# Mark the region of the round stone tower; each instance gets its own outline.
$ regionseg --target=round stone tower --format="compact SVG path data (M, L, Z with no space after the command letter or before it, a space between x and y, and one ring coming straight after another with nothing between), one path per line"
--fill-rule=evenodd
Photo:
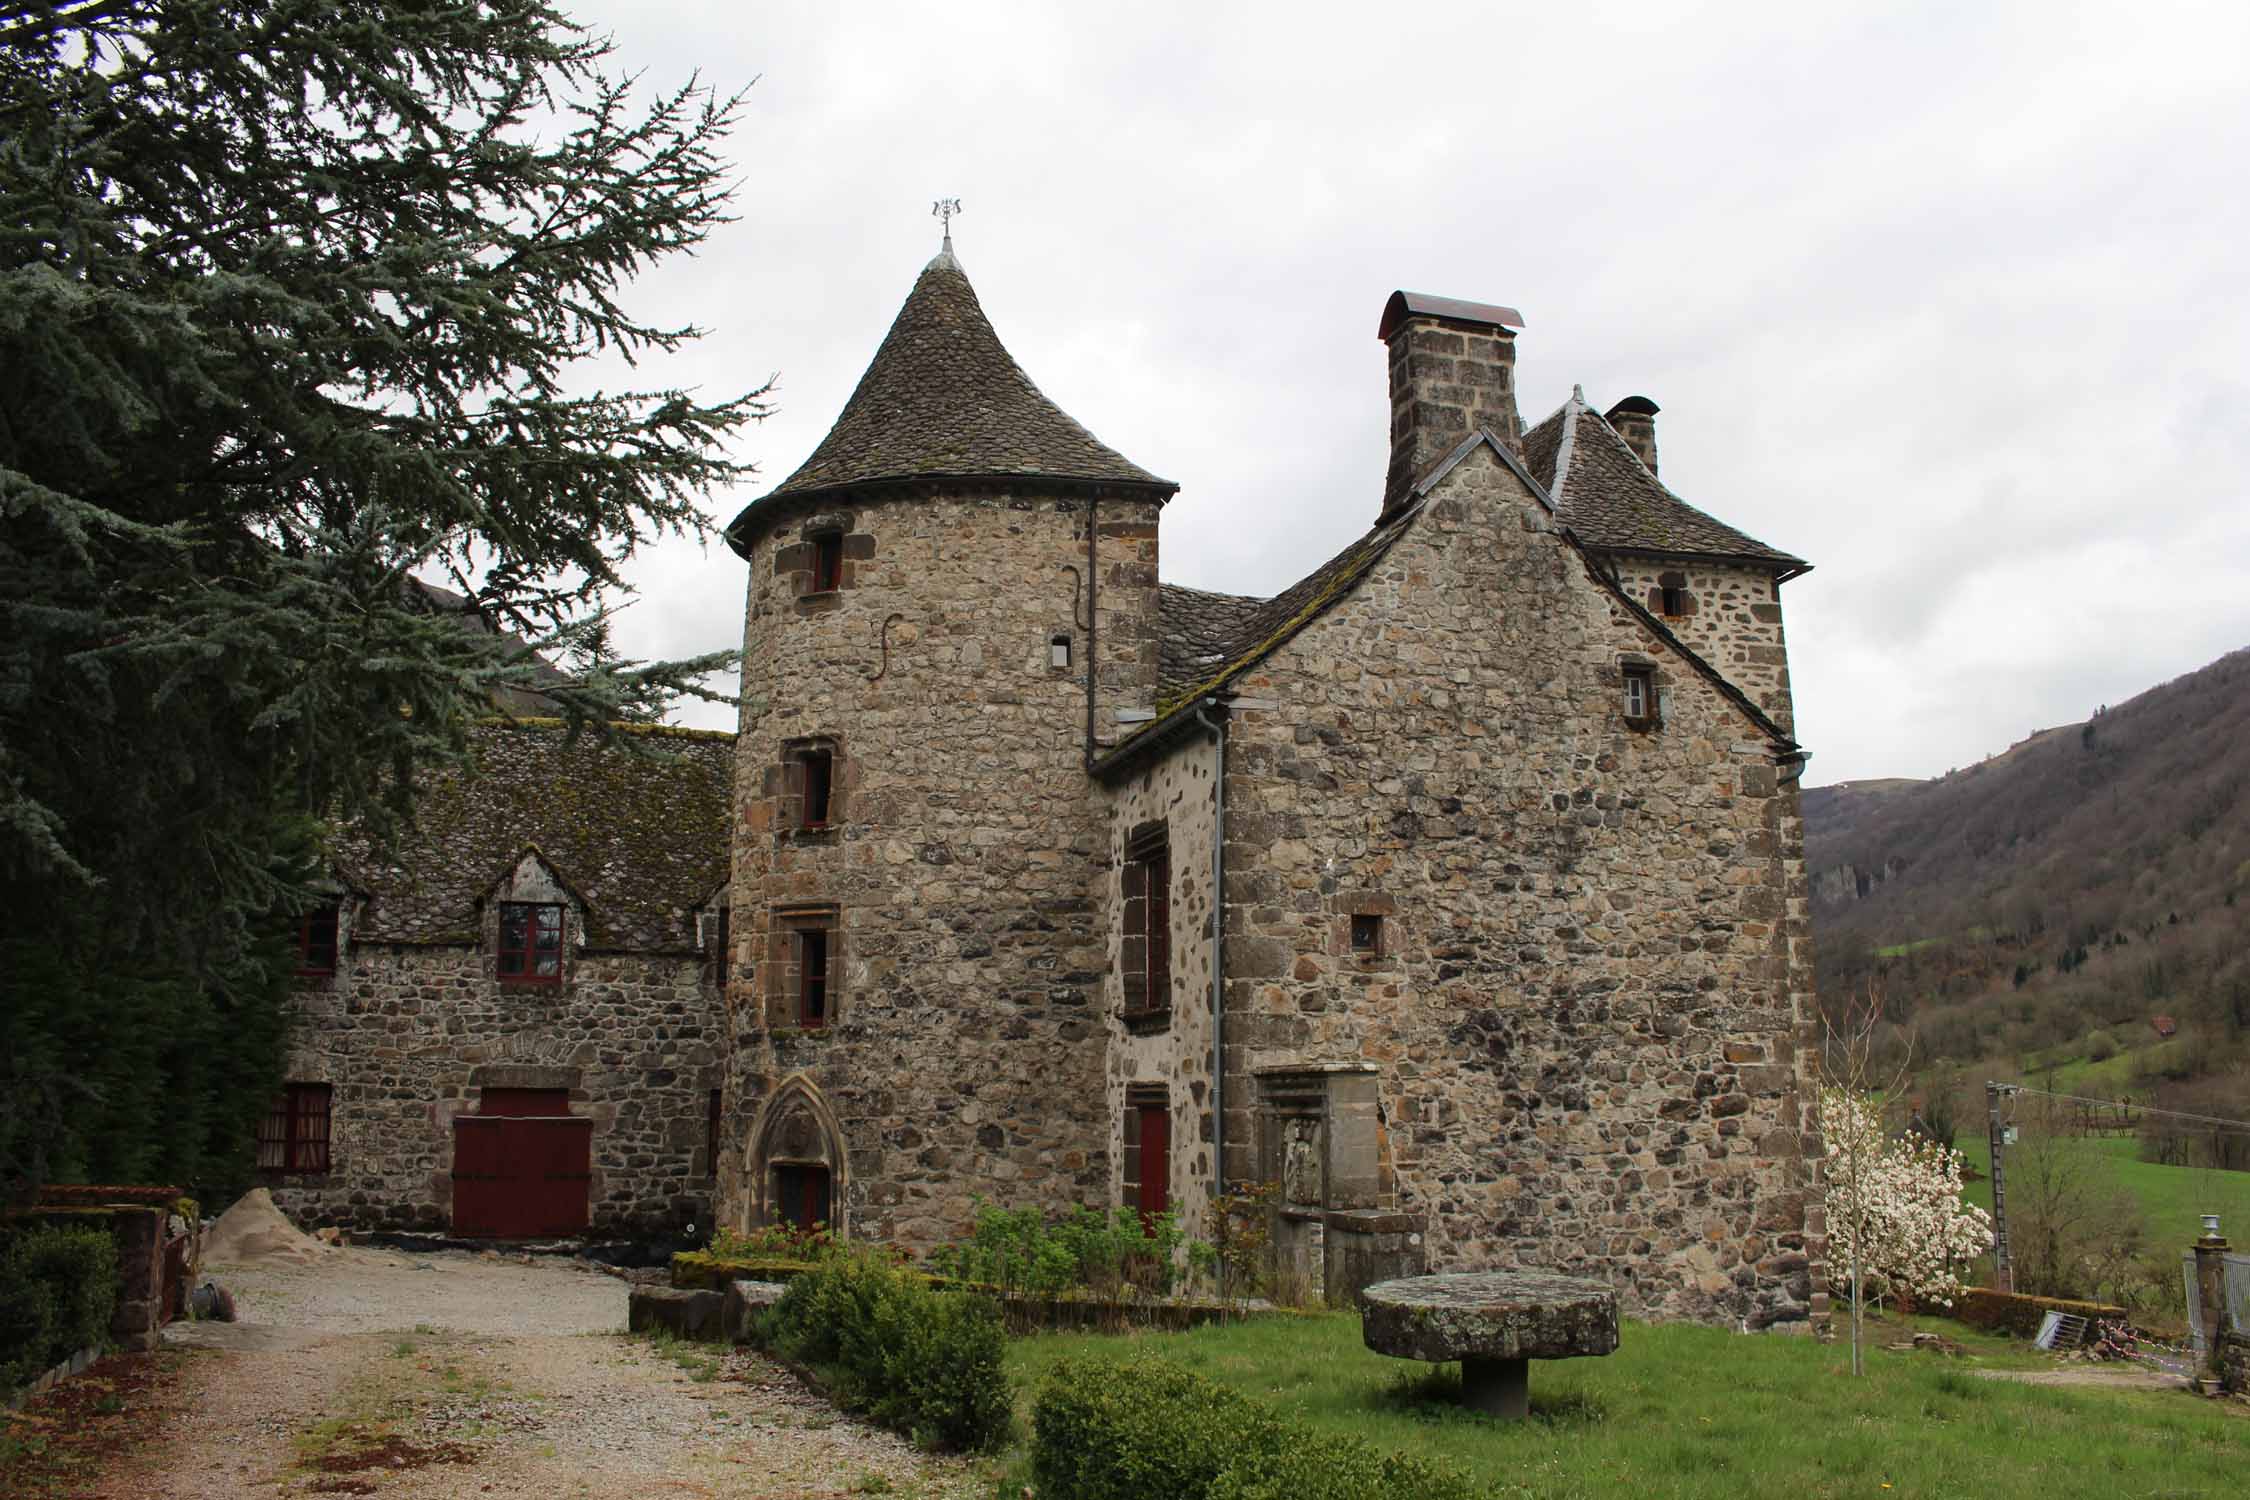
M966 1229L978 1195L1012 1206L1100 1202L1109 1188L1101 983L1106 942L1095 892L1110 848L1103 810L1085 769L1091 750L1114 739L1116 712L1150 706L1156 687L1157 512L1175 489L1112 451L1040 393L999 342L948 242L924 270L831 432L801 468L731 522L726 538L750 566L726 939L730 1056L721 1124L720 1222L734 1227L823 1221L853 1237L927 1248Z

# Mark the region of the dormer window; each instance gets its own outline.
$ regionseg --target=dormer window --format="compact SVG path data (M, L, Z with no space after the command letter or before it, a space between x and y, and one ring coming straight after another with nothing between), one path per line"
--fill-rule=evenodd
M331 900L305 913L299 920L297 974L308 977L331 976L337 971L339 954L340 902Z
M502 902L500 906L496 972L502 983L553 986L561 983L563 908L559 903Z
M844 539L841 532L830 531L812 537L813 561L810 591L816 593L834 592L842 588L843 546Z
M1657 698L1653 667L1642 664L1627 664L1622 668L1623 712L1627 726L1644 729L1654 727L1657 715Z

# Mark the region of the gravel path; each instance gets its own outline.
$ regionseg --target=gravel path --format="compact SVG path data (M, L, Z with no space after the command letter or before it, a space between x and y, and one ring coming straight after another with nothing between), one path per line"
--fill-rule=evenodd
M992 1490L989 1466L921 1454L901 1438L845 1419L774 1364L750 1353L684 1345L677 1359L623 1332L626 1284L565 1260L520 1261L460 1252L420 1255L348 1247L315 1266L211 1267L211 1274L237 1297L238 1322L175 1325L167 1341L186 1353L159 1409L160 1435L120 1460L92 1493L107 1500L212 1500L240 1496L492 1497L496 1500L650 1500L673 1495L702 1497L985 1496Z

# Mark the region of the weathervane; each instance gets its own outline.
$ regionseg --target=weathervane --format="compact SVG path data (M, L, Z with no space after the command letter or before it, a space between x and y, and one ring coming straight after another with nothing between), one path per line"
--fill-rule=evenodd
M944 237L944 248L950 251L950 218L963 211L961 201L957 198L944 198L933 201L932 215L940 218Z

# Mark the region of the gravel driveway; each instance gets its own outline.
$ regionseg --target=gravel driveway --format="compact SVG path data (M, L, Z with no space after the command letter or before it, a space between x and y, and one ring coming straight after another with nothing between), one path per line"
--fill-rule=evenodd
M625 1334L626 1283L573 1262L448 1252L424 1255L355 1247L335 1251L316 1266L210 1267L210 1274L237 1297L238 1322L174 1325L168 1342L183 1351L160 1408L161 1431L114 1463L93 1494L123 1500L283 1495L653 1500L657 1497L984 1496L992 1489L988 1466L922 1455L903 1439L842 1417L777 1366L751 1353L683 1345L675 1356Z

